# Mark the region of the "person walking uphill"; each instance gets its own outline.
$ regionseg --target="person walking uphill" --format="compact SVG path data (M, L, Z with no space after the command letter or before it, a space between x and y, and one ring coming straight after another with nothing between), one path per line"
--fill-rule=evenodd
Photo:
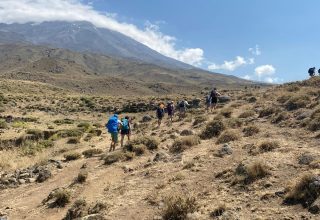
M129 141L130 141L131 129L130 123L130 119L127 115L125 118L121 120L122 125L121 126L121 148L123 148L123 145L125 136L127 136Z
M212 104L211 105L211 110L216 109L216 108L218 101L218 97L222 95L216 90L218 89L214 88L211 92L211 93L210 95Z
M168 101L167 108L168 117L169 119L171 124L172 124L175 110L174 103L173 101L169 102Z
M188 108L189 104L186 100L182 100L179 104L179 119L185 118L186 116L187 106Z
M113 116L109 118L108 123L107 122L106 127L108 131L111 135L111 139L112 139L109 151L114 151L116 146L118 143L118 135L119 129L121 126L121 122L118 118L118 116L119 115L115 114Z
M156 115L158 119L158 127L160 127L162 120L165 114L164 105L163 103L160 103L156 111Z

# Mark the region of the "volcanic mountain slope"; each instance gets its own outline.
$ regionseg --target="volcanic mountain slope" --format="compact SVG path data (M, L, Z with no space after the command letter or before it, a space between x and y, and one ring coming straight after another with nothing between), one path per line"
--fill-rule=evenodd
M169 69L150 64L132 61L125 59L118 59L111 57L88 53L78 53L63 49L54 49L45 47L22 44L4 44L0 46L0 75L4 78L11 79L35 81L52 84L56 86L81 92L104 93L154 94L162 93L166 94L175 93L188 93L201 90L205 87L218 86L231 88L253 85L253 83L233 76L228 76L220 74L216 74L194 69L187 70Z
M9 115L13 116L13 121L6 122L1 119L0 182L0 217L7 217L11 219L140 219L201 219L319 219L320 211L320 171L320 155L318 150L320 134L320 78L316 77L306 81L261 89L254 88L238 91L224 91L233 99L228 103L219 103L218 108L211 113L207 113L203 107L189 109L185 118L180 119L176 116L172 125L164 122L159 129L153 111L128 114L136 118L133 122L132 141L126 144L125 150L121 150L118 145L116 152L107 152L110 143L109 136L102 126L108 118L96 109L89 107L108 102L111 106L115 103L127 103L128 98L124 96L114 97L81 97L52 89L48 94L40 93L25 94L17 93L12 90L0 96L1 115L4 119ZM130 98L130 102L158 102L168 99L179 100L179 97L141 97ZM91 105L71 108L75 104L83 105L82 100ZM33 83L28 92L36 91L37 84ZM31 103L40 108L26 108ZM52 110L40 107L44 105L50 105Z
M36 45L45 45L57 48L63 48L72 50L72 51L96 53L114 57L130 59L143 62L144 63L155 64L166 68L189 69L193 69L194 67L162 55L142 44L118 32L103 28L98 28L88 22L68 22L59 21L55 22L45 22L38 24L31 23L21 24L0 24L0 34L1 32L0 42L19 42L18 40L25 42L29 42Z

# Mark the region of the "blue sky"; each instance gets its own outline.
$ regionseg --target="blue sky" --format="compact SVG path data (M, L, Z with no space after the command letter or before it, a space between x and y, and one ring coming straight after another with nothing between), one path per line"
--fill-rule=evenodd
M131 1L119 0L94 1L94 6L97 10L117 13L118 19L135 24L142 27L147 20L153 23L158 23L162 32L174 36L178 39L176 43L178 47L198 47L204 50L205 62L202 67L207 68L206 62L212 62L220 65L225 61L232 61L237 56L256 59L254 64L243 65L233 71L222 69L213 70L242 77L248 75L255 79L259 79L255 72L255 68L262 65L272 65L275 69L275 74L260 77L261 81L268 77L277 78L279 82L284 81L301 80L307 77L306 71L308 67L313 66L320 68L320 12L316 12L320 7L320 1L316 0L301 1L295 0L266 0L262 1L250 0L203 0L199 1L171 0L152 1L140 0ZM261 55L255 56L249 52L247 48L252 48L259 44Z
M208 70L243 77L248 79L279 83L300 80L307 78L307 68L314 66L320 69L320 36L320 16L317 11L320 7L320 0L258 0L170 0L58 0L0 0L0 22L11 23L37 22L59 20L75 21L82 20L87 20L99 27L104 27L123 33L165 55Z

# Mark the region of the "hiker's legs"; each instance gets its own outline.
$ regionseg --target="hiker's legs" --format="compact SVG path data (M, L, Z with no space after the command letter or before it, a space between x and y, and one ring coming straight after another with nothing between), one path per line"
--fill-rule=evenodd
M124 139L125 135L123 134L121 134L121 148L123 148Z

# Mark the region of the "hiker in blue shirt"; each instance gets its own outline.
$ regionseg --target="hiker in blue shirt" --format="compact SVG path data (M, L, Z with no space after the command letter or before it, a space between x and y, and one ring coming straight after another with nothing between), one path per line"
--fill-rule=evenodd
M113 115L113 116L109 118L108 123L107 122L106 127L108 131L111 135L111 139L112 139L110 148L109 150L110 152L115 150L115 148L118 142L118 133L121 125L121 121L118 119L118 115L116 114Z
M123 145L125 136L127 136L129 141L130 141L131 129L130 123L130 119L127 115L125 118L121 120L121 125L122 123L121 128L121 148L123 148Z

